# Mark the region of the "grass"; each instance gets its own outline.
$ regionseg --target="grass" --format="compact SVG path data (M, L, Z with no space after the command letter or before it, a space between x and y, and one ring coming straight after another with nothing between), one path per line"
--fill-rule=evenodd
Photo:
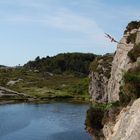
M50 76L49 74L30 71L28 71L22 68L17 68L15 69L0 69L0 85L25 94L30 96L34 98L41 99L46 99L63 98L63 99L67 98L71 99L71 98L83 101L89 101L90 98L88 92L88 78L75 76L76 75L68 74L56 75ZM21 81L13 85L7 85L7 81L8 82L12 80L19 80L17 79L22 79Z
M131 21L127 26L125 31L123 32L125 33L129 32L134 29L138 29L140 26L140 21Z
M120 111L121 109L120 104L117 100L117 102L111 103L93 103L90 107L87 112L86 119L85 123L87 131L95 137L95 139L104 138L102 131L103 126L108 122L115 122L116 118L116 117Z

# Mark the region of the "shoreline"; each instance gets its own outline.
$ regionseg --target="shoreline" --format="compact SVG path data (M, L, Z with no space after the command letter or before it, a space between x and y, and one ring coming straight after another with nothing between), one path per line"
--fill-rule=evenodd
M14 99L8 100L4 99L0 99L0 106L3 105L12 104L23 103L38 104L44 104L48 103L61 102L69 103L80 104L90 104L90 101L85 101L85 100L70 98L72 99L64 99L60 98L50 99L36 99L30 98L32 99L29 98L27 99Z

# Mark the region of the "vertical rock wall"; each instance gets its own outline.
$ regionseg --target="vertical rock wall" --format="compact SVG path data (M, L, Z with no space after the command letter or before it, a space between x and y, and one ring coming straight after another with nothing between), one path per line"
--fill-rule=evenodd
M136 44L140 42L140 29L138 30L135 29L133 30L129 33L128 32L126 36L125 34L124 36L121 40L119 44L117 46L117 50L112 63L111 76L108 83L108 102L114 102L118 100L119 100L119 96L120 88L121 85L123 80L122 79L124 73L128 71L128 69L133 68L135 64L131 62L130 58L128 57L128 53L132 48L133 50L134 44L131 43L131 41L128 45L127 43L127 39L128 35L133 33L134 35L134 33L138 34L136 36L136 42L135 42Z
M119 100L119 96L120 86L122 78L124 72L128 70L130 66L130 59L127 55L129 51L133 48L134 44L127 44L126 41L127 36L125 36L121 39L120 44L117 45L117 50L112 63L111 76L110 80L109 78L108 87L108 102L113 102Z
M127 72L130 68L135 67L135 63L132 63L128 55L128 53L132 48L133 50L134 44L140 43L140 27L139 29L135 29L130 32L127 32L120 41L120 43L118 43L117 48L113 61L110 59L103 59L106 58L110 58L110 55L106 55L101 57L96 60L96 66L97 68L91 72L89 76L91 80L89 87L89 92L92 97L92 100L96 102L102 103L103 102L114 102L118 100L119 100L119 96L120 88L122 84L123 81L122 78L125 72ZM130 34L133 34L136 33L136 39L135 43L129 43L128 44L127 39ZM106 76L106 72L107 70L108 74L109 75L110 72L110 76L107 76ZM93 67L95 67L94 65ZM113 58L113 55L112 56Z
M91 96L93 101L96 102L100 103L107 102L108 100L107 88L108 82L110 76L111 66L112 66L113 54L106 54L106 55L99 57L95 60L93 62L93 69L92 69L90 74L89 77L91 80L89 87L89 92Z

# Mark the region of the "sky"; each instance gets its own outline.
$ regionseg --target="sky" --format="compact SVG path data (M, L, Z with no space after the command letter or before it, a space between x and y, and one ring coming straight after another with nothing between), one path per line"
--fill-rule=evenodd
M116 44L111 42L105 38L104 32L111 34L116 40L120 40L127 25L130 21L135 20L140 20L140 0L0 0L0 65L14 66L18 65L22 65L30 60L34 60L38 56L43 57L55 55L59 53L74 52L79 52L101 54L110 53L114 52L116 48Z

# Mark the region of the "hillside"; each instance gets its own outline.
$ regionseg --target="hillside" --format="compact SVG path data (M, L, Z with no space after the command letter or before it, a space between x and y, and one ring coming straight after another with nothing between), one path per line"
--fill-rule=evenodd
M89 70L89 66L91 62L97 56L93 54L75 53L66 53L64 54L59 54L55 56L51 57L41 58L37 57L34 61L30 61L22 67L13 67L15 68L5 67L1 69L0 70L0 85L7 88L7 89L8 90L4 90L0 89L4 94L0 94L0 100L14 100L19 101L17 100L30 101L35 101L40 102L54 100L60 100L89 101L88 87L89 81L87 75ZM15 91L15 93L13 97L11 93L9 95L8 89L13 90L12 94ZM20 96L19 97L20 93L24 93L25 96ZM18 91L18 96L16 96Z
M96 56L96 55L88 53L62 53L64 54L59 54L55 56L51 57L47 56L48 57L40 58L39 56L33 61L29 61L26 65L25 63L24 68L34 70L39 70L41 72L48 72L56 74L68 73L72 74L84 75L88 75L89 71L89 67L90 63Z

